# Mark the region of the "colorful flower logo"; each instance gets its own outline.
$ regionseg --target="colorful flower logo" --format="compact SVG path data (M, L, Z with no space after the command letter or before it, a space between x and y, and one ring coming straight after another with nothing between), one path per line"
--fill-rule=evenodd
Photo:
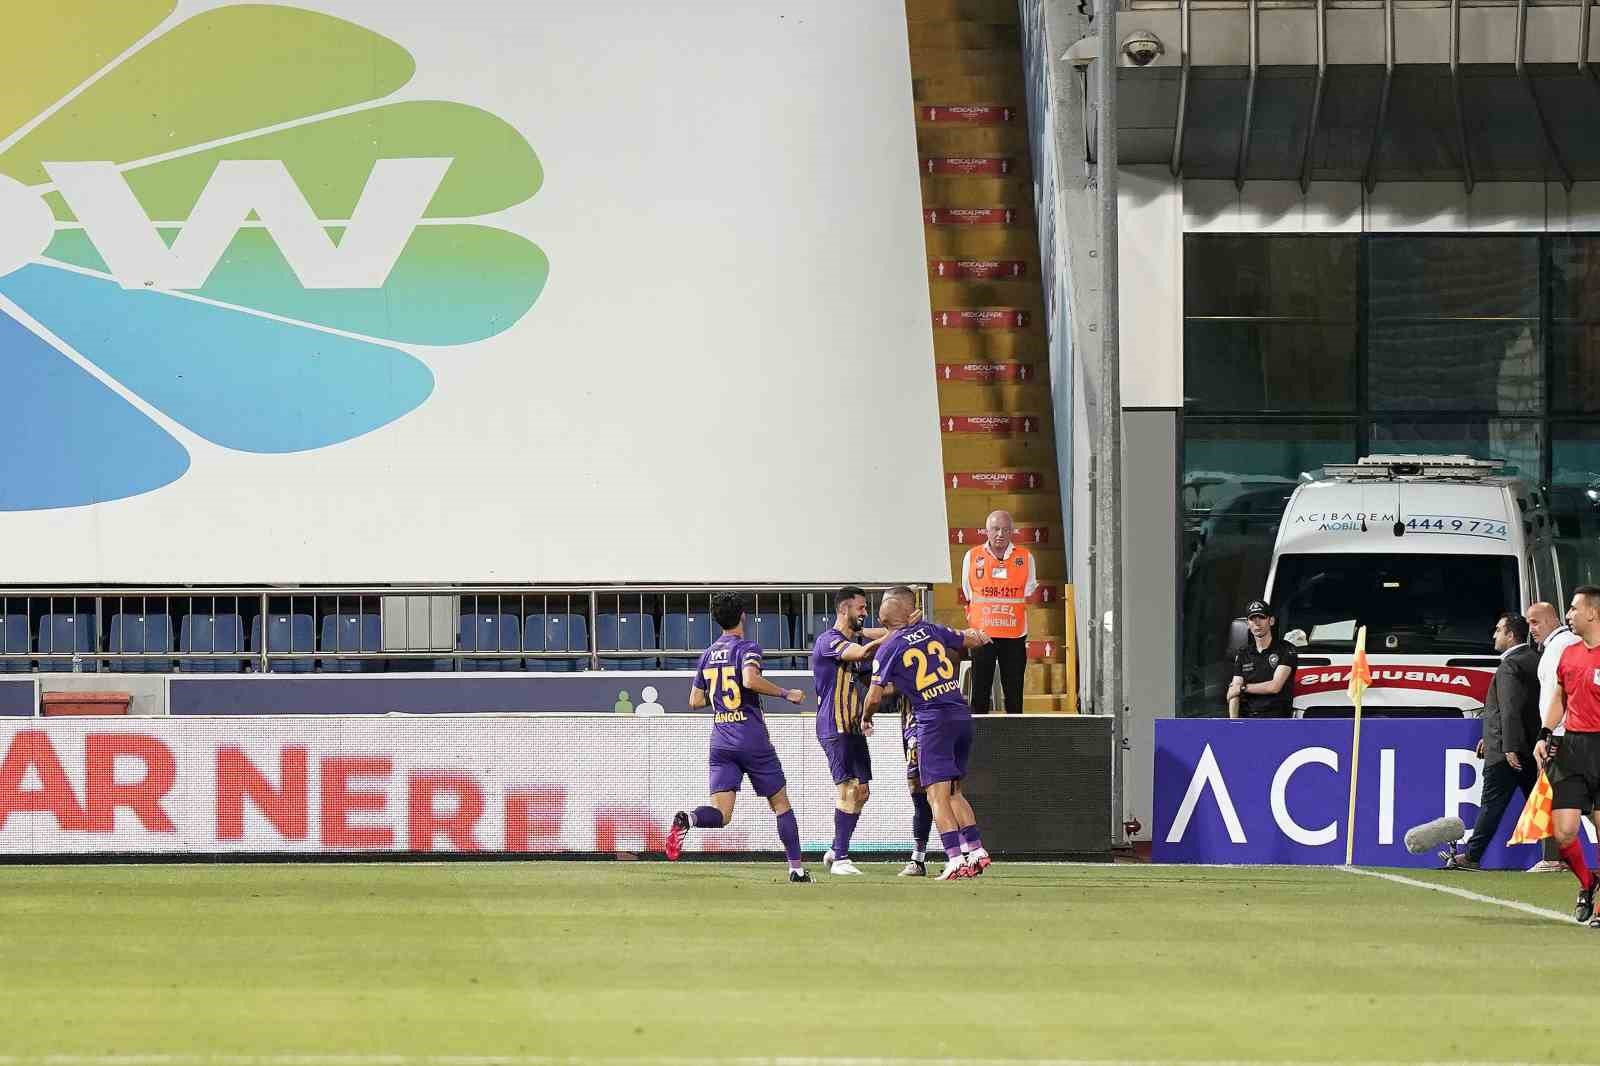
M8 92L0 97L0 503L0 512L60 508L125 498L170 484L188 471L190 454L162 423L226 448L253 453L295 453L348 441L392 422L421 405L433 391L433 375L416 351L471 344L510 329L537 301L549 269L541 250L517 234L475 220L528 200L543 182L540 163L522 135L498 117L463 103L391 99L414 75L413 57L393 40L329 15L267 4L239 4L172 21L176 0L125 0L83 8L53 1L32 6L0 41Z

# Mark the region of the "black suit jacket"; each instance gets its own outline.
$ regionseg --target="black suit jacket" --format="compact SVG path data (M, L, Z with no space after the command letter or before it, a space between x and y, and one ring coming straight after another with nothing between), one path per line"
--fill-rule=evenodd
M1505 752L1515 752L1529 760L1540 726L1538 667L1540 654L1531 644L1524 644L1507 651L1491 682L1482 714L1485 764L1489 765L1505 761Z

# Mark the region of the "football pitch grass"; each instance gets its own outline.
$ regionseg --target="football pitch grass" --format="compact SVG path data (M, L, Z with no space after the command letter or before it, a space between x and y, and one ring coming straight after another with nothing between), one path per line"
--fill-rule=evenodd
M998 864L980 880L946 883L893 877L899 863L863 863L867 876L788 885L780 863L530 862L526 863L0 866L1 1065L54 1062L58 1066L185 1066L189 1063L496 1066L555 1061L986 1061L1596 1062L1600 1049L1591 1010L1600 935L1570 921L1575 882L1568 875L1406 873L1412 883L1325 869ZM1429 890L1414 881L1465 890L1489 901Z

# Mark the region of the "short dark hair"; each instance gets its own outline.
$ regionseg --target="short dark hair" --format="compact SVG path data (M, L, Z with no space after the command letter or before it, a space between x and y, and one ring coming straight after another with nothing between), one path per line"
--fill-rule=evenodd
M1590 585L1586 585L1577 586L1573 591L1575 596L1583 596L1588 600L1591 607L1600 608L1600 586Z
M1506 612L1500 616L1499 622L1503 624L1507 630L1519 644L1528 642L1529 633L1529 624L1523 616L1514 612Z
M725 592L714 595L711 601L711 612L714 620L725 632L738 626L746 611L746 599L738 593Z
M834 597L834 601L836 609L852 599L859 597L865 598L867 594L863 588L853 585L847 585L838 589Z

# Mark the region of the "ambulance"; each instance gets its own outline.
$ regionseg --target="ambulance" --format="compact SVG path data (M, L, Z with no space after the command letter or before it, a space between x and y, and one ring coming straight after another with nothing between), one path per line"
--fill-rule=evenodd
M1294 488L1277 534L1265 597L1275 610L1278 634L1300 645L1294 686L1296 717L1349 716L1352 707L1346 693L1358 627L1365 626L1373 681L1363 700L1364 714L1452 718L1480 711L1498 661L1491 645L1497 617L1541 599L1564 605L1563 583L1546 493L1503 471L1503 463L1464 456L1372 455L1352 464L1331 465Z

